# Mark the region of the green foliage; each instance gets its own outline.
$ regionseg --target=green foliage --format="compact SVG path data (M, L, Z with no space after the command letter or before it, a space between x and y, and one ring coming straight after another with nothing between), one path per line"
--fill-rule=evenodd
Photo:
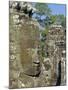
M37 14L36 17L40 24L41 25L45 27L46 26L46 27L49 27L50 24L51 22L49 16L51 15L51 9L48 7L48 4L45 3L36 3L35 7L37 9ZM43 17L44 17L44 18ZM42 18L43 18L43 19ZM45 19L46 18L46 19ZM42 22L42 23L41 23Z
M48 6L47 4L43 3L36 3L35 8L36 6L36 9L40 12L37 12L41 15L45 15L46 16L51 14L51 10Z
M56 21L57 17L56 15L51 15L50 20L51 18L52 23L54 23Z
M41 36L42 36L40 43L41 50L41 54L42 58L47 56L45 51L45 47L46 43L45 45L46 39L46 37L48 33L48 29L45 29L45 30L41 32Z
M52 11L51 10L48 6L48 4L45 3L37 3L35 4L35 7L37 9L37 18L40 24L41 23L41 18L43 16L46 17L46 19L43 19L42 24L45 23L46 28L48 28L50 24L52 24L58 21L65 28L66 27L66 17L64 15L61 14L61 15L59 14L59 15L53 15L51 14ZM38 17L38 16L40 16ZM40 18L39 18L40 17Z
M46 30L42 31L41 35L44 37L46 37L46 36L48 33L48 29L44 29Z
M66 17L63 15L52 15L50 18L53 24L54 23L58 21L58 23L59 23L64 27L66 27Z
M66 28L66 17L63 15L58 15L59 20L60 18L61 24L64 28L65 26Z
M52 21L50 17L48 16L47 16L44 23L45 23L45 24L46 29L50 28L49 27L52 23Z

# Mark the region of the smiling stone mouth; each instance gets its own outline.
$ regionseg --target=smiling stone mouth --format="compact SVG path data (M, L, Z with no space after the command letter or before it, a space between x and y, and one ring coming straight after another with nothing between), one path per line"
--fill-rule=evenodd
M30 67L26 70L24 72L26 75L34 77L38 77L40 74L41 71L40 67L41 69L40 61L38 60L36 61L34 61Z
M40 61L38 60L32 62L35 64L40 64Z

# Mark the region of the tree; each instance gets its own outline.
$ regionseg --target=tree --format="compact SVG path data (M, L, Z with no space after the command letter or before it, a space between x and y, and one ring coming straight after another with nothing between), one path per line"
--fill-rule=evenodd
M51 10L48 6L48 4L42 3L37 3L36 2L35 7L37 10L36 14L36 18L40 24L40 25L45 26L45 21L46 17L51 15ZM41 22L42 22L42 23L41 24Z
M58 15L59 20L60 19L61 24L65 29L66 27L66 17L63 15Z
M47 16L44 22L45 24L46 29L50 28L49 27L52 23L52 22L51 18Z
M36 5L35 6L38 11L39 15L43 16L41 15L43 15L47 16L51 14L51 11L47 4L43 3L36 3Z
M50 18L52 22L52 24L56 21L57 17L57 15L51 15Z
M53 23L57 22L57 19L59 21L61 25L65 28L66 26L66 17L63 15L51 15L50 18L52 22Z

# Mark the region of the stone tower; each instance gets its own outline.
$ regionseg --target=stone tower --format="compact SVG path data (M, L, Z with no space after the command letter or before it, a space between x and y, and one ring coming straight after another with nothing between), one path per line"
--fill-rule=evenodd
M56 24L51 25L50 30L49 28L48 34L46 38L46 42L47 44L46 48L49 48L47 50L49 59L50 59L51 64L52 62L52 75L51 73L52 82L56 85L57 80L58 76L58 71L59 73L58 69L59 67L58 64L60 60L61 62L61 73L60 71L61 75L61 84L59 85L65 85L66 79L65 81L66 74L65 76L66 70L65 72L66 66L65 68L66 64L66 53L65 55L66 51L66 45L65 32L64 28L59 24L54 23ZM64 55L63 53L64 51Z

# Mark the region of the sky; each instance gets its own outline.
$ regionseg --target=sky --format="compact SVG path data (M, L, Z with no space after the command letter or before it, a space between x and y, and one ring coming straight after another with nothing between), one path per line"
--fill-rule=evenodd
M65 17L66 13L66 5L64 4L48 4L48 6L52 11L52 13L53 15L58 14L63 14Z
M66 16L66 5L64 4L57 4L53 3L52 5L52 3L48 3L48 6L51 10L53 15L64 14L62 15ZM34 2L33 4L35 5Z

